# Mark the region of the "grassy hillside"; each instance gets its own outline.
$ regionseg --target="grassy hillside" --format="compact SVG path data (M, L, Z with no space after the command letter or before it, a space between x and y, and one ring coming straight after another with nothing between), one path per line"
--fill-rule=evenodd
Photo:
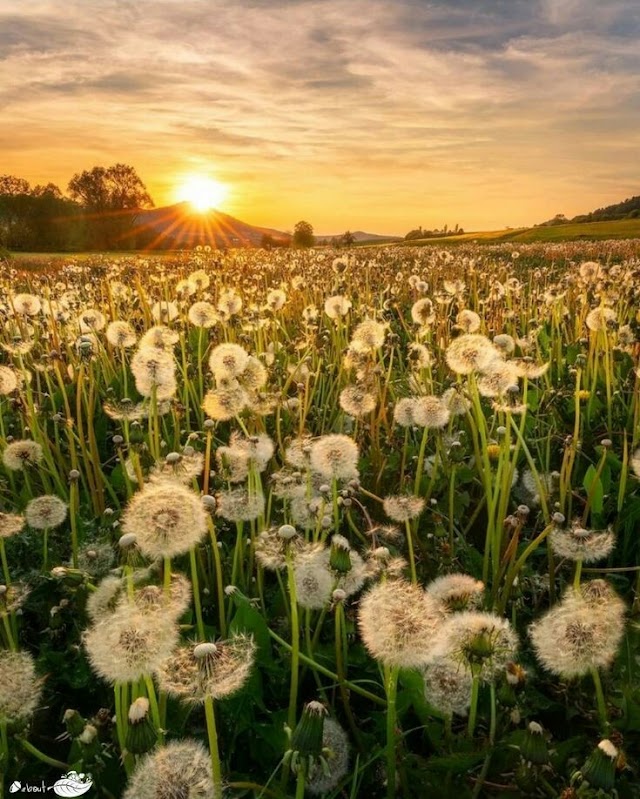
M583 240L594 240L636 238L640 238L640 219L625 219L622 220L584 223L493 231L472 232L457 236L451 236L418 240L404 243L411 246L419 246L431 244L446 245L458 242L466 242L493 243L510 241L527 243L532 242Z

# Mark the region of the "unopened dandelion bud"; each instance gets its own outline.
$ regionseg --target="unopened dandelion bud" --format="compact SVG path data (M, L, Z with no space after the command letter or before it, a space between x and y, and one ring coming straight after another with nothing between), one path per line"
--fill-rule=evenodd
M74 482L80 479L80 472L76 469L72 469L69 473L68 478L70 482Z
M118 447L122 445L124 441L124 438L120 435L114 435L112 439L113 443L116 447Z
M327 714L327 710L320 702L312 701L304 707L301 718L292 734L290 749L304 762L310 757L315 761L321 757L323 746L323 735L324 719Z
M332 519L330 516L326 515L322 517L321 521L321 525L323 529L329 529L332 525Z
M158 732L149 714L149 700L145 697L140 697L131 704L128 714L129 723L125 743L126 749L133 754L143 754L149 751L156 745Z
M331 491L331 487L327 484L322 484L318 489L320 493L324 493L326 494L330 492Z
M332 599L334 603L339 603L344 601L347 596L347 592L342 589L338 588L333 591L332 595Z
M601 442L600 441L602 447L606 449L610 448L613 446L613 442L609 439L604 438Z
M331 542L331 546L329 562L333 571L341 574L345 574L351 570L352 566L350 555L350 545L346 538L340 535L334 535Z
M166 455L165 460L167 464L171 465L179 463L182 458L179 452L171 452Z
M552 521L553 521L555 525L560 526L564 524L566 520L565 516L561 513L559 512L555 512L552 516Z
M51 571L51 575L55 578L64 581L66 585L73 587L79 586L84 582L85 576L84 572L78 569L74 569L60 566L58 567L54 567Z
M616 764L618 756L618 750L609 739L603 739L598 745L588 758L581 770L582 778L593 788L609 791L614 787Z
M85 728L86 724L85 720L76 709L67 709L62 717L68 734L73 738L79 737Z
M535 722L530 722L521 745L520 750L522 758L527 762L536 765L543 765L549 762L549 754L542 726Z
M518 506L517 511L518 515L522 516L523 517L527 517L530 513L530 508L526 505L522 504Z

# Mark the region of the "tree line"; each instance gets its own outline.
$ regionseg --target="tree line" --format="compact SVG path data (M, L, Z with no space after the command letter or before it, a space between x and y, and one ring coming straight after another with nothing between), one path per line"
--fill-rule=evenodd
M140 209L153 207L154 203L145 186L133 167L126 164L118 163L108 167L97 166L92 169L75 174L69 182L66 195L53 183L31 186L27 180L11 175L0 175L0 245L8 250L23 251L64 251L126 249L145 247L145 234L136 229L135 225Z

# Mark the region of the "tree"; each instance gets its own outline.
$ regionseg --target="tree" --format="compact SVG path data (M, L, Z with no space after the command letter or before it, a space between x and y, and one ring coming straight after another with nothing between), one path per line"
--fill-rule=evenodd
M128 246L133 244L131 230L136 219L138 210L145 207L153 207L154 203L145 186L133 167L125 164L118 163L107 168L98 166L73 176L68 186L71 197L83 206L89 227L92 246L99 249Z
M356 240L354 235L350 231L346 231L341 238L341 244L346 247L352 246Z
M292 243L294 247L314 247L315 241L313 226L309 223L305 221L300 221L295 225Z

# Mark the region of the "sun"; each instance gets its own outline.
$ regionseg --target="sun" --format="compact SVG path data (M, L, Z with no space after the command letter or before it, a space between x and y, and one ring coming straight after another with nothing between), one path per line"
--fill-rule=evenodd
M180 201L185 201L190 203L194 210L200 213L203 213L213 208L217 208L224 200L228 193L227 187L222 183L214 179L203 176L188 176L180 185L177 192L177 196Z

